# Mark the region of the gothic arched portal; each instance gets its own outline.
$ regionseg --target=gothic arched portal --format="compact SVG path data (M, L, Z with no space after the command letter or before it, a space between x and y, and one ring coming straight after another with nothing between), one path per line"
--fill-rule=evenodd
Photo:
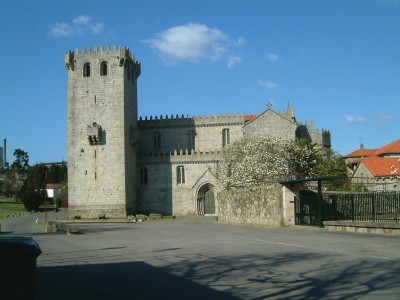
M199 190L197 196L196 210L198 215L213 214L215 214L215 192L214 185L207 183L209 184L204 184Z

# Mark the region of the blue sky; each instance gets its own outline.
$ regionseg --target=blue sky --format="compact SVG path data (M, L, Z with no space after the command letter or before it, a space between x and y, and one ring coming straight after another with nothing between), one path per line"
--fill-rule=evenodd
M12 151L18 147L28 152L31 163L67 160L67 72L64 66L64 55L66 51L102 45L128 46L137 59L142 62L142 73L138 82L139 116L182 114L186 115L238 113L253 114L265 110L268 102L272 102L274 110L285 111L289 102L294 107L297 120L314 120L315 127L331 130L333 149L341 154L346 154L358 148L362 139L366 148L377 148L400 138L400 0L216 0L190 1L176 0L166 1L156 0L106 1L0 0L0 56L2 60L0 71L0 140L7 138L8 162L13 162Z

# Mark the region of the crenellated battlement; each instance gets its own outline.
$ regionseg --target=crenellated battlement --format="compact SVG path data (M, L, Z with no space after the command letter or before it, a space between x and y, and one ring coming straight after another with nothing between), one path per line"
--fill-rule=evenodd
M114 55L119 61L119 66L125 66L129 60L134 64L135 70L136 68L137 78L140 74L141 70L140 62L136 60L134 56L131 53L128 47L124 46L125 47L118 47L115 45L111 48L108 44L106 47L102 46L98 47L98 46L82 48L80 52L78 48L74 51L70 51L66 52L65 57L65 66L67 70L74 70L75 62L76 64L77 59L87 59L88 57L92 57L98 55Z
M104 52L109 53L115 53L120 54L121 57L130 57L134 60L135 60L133 55L130 52L129 48L126 46L122 47L114 45L111 48L108 44L105 48L103 45L99 47L97 45L92 48L93 47L82 48L81 51L77 47L75 51L69 51L65 54L69 55L67 54L82 55L91 54L99 52L100 53Z
M179 151L175 150L167 153L156 152L138 153L137 155L139 164L165 163L201 163L213 161L219 161L221 158L221 151L219 150L197 151L188 149L184 150L180 149Z
M244 125L244 114L238 114L203 115L178 115L165 115L145 117L144 116L144 120L141 116L138 123L140 128L170 127L201 126L199 127L210 126L235 125Z
M325 129L322 129L314 128L314 121L308 122L307 120L304 125L301 120L300 122L296 123L298 124L296 132L296 136L299 137L306 138L309 142L316 143L319 145L326 147L330 147L331 145L331 140L330 131Z

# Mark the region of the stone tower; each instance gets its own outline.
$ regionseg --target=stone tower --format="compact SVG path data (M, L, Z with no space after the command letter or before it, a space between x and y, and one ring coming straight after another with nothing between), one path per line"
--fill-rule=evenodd
M68 182L69 204L69 217L80 216L86 218L96 218L104 214L114 218L125 217L135 211L136 197L136 148L138 131L137 126L137 80L141 71L140 65L126 47L118 48L114 46L112 49L103 47L71 52L67 52L65 58L65 66L68 71Z

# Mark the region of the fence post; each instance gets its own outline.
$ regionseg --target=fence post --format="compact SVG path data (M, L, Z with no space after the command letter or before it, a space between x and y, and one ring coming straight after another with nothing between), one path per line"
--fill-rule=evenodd
M371 206L372 206L371 208L372 212L371 210L372 216L372 221L375 222L376 220L376 216L375 201L375 193L372 193Z
M319 178L318 183L318 207L319 223L319 227L322 228L324 227L323 222L323 206L322 189L321 181Z
M352 195L354 194L350 195L351 205L351 217L353 223L355 221L354 210L354 195Z

